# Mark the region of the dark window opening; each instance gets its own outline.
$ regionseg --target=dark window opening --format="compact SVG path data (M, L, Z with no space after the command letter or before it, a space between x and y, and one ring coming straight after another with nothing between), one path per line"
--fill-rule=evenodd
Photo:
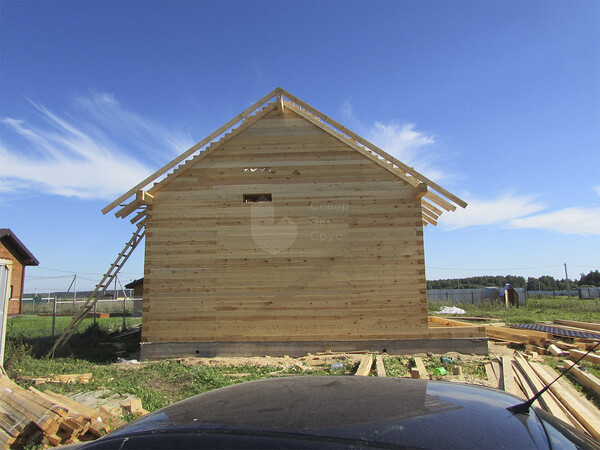
M251 173L272 172L272 171L271 167L245 167L244 170L244 172Z
M269 202L272 202L272 194L268 193L269 194L243 194L243 202L246 203Z

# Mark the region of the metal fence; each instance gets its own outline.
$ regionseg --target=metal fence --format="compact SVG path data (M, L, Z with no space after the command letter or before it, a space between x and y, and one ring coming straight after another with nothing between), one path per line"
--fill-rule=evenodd
M569 296L574 298L578 298L579 296L578 290L569 290L571 291L563 290L530 290L527 291L529 296L541 296L548 297L565 296Z
M473 304L489 302L504 301L504 293L502 288L488 287L490 288L470 289L428 289L427 294L429 303L444 303L445 305L468 304ZM519 306L525 305L528 298L536 296L550 297L569 296L574 299L596 299L600 298L600 287L583 287L576 290L567 291L567 290L528 291L523 288L514 288L519 296Z
M85 302L85 300L78 300L58 299L55 297L36 297L34 298L23 298L22 307L22 314L54 314L58 316L65 315L71 316L79 312L81 307ZM125 311L125 315L133 317L141 317L142 313L142 298L119 298L115 299L104 299L98 300L93 311L97 313L110 313L116 315L122 315Z
M580 300L581 299L595 299L600 298L600 287L580 287L578 290Z
M501 301L504 301L504 293L502 288L489 287L491 288L467 289L428 289L427 294L428 302L433 303L444 303L445 305L468 304L472 304ZM528 292L523 288L514 288L519 296L519 307L526 304Z

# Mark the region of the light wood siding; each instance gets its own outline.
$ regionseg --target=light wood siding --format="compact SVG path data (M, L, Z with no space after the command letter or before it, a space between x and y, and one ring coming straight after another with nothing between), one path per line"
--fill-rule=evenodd
M411 186L288 109L284 115L274 111L172 180L156 191L154 201L147 214L146 254L144 290L143 342L259 341L385 339L401 334L427 332L427 315L421 208ZM243 194L272 193L272 203L243 203ZM246 172L244 168L270 168Z

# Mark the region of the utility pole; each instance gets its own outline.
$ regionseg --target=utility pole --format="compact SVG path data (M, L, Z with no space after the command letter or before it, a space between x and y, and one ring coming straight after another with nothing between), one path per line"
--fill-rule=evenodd
M567 271L567 264L565 263L564 262L565 274L567 286L568 298L570 301L570 284Z

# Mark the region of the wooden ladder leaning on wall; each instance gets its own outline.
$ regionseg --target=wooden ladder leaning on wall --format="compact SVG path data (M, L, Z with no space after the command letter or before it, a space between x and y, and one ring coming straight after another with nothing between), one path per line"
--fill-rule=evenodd
M145 220L136 224L136 229L131 238L126 244L123 250L118 255L115 261L111 265L109 269L95 289L86 300L77 314L73 318L71 322L57 339L49 352L45 358L53 358L56 350L65 344L75 332L87 315L94 307L96 303L104 294L107 289L115 278L134 250L145 235Z

